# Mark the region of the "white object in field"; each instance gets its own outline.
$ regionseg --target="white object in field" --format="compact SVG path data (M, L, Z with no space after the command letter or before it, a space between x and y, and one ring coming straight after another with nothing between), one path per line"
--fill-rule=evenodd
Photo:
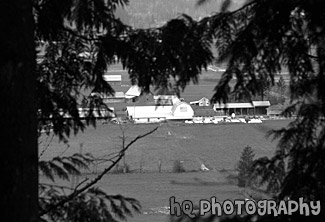
M205 118L203 121L203 123L212 123L212 122L211 118Z
M246 123L246 120L243 118L239 118L238 120L243 123Z
M203 120L201 119L193 119L193 122L196 123L203 123Z
M224 121L225 122L231 122L231 117L227 117Z
M215 124L216 124L224 120L222 119L224 118L215 118L211 121Z
M219 124L217 123L221 121L219 120L215 119L211 121L215 124Z
M234 123L239 123L242 122L238 119L232 119L231 122Z
M192 124L194 122L190 120L185 120L185 123Z
M202 162L200 169L203 171L209 171L209 170Z
M251 119L247 122L250 123L262 123L262 120L258 119Z

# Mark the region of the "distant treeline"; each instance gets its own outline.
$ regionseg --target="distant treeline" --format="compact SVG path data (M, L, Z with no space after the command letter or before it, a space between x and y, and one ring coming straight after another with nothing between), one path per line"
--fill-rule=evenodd
M189 15L195 19L199 19L219 10L223 0L211 0L201 6L197 6L197 0L130 0L130 4L123 9L117 9L117 14L123 22L138 28L144 28L160 26L167 21L180 15L184 13ZM245 0L233 0L230 9L234 9L240 7Z

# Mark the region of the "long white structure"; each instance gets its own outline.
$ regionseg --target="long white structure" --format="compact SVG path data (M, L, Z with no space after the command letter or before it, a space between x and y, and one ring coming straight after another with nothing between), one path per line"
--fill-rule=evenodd
M128 106L126 107L127 111L127 116L131 119L136 123L144 123L159 122L169 120L189 120L193 119L194 113L193 109L192 108L188 103L182 102L177 102L172 105L168 105L164 106L163 105L153 106Z

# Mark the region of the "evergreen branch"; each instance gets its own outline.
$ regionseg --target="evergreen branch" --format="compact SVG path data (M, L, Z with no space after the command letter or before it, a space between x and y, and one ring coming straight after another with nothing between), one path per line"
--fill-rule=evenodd
M67 27L63 27L63 30L69 33L75 37L82 39L86 41L98 41L101 39L99 38L94 38L86 37L85 35L81 35L76 32L73 30Z
M78 184L74 189L74 191L78 190L79 187L87 181L90 179L88 178L86 178Z
M107 168L99 175L98 176L83 187L75 191L57 203L51 206L47 209L42 212L40 212L40 217L52 211L57 209L62 206L66 203L72 200L79 195L85 191L90 188L103 178L102 177L114 167L123 157L130 146L140 139L145 137L155 132L158 128L159 127L157 127L152 130L142 135L137 136L137 137L127 144L120 152L117 159Z
M47 138L45 142L47 143L45 147L41 152L38 158L40 159L44 154L50 146L51 143L54 137L54 134L52 134L52 135L49 142L47 140L49 136Z
M254 0L250 2L237 9L228 13L231 15L236 14L238 12L240 12L249 7L253 5L253 4L257 4L257 0Z
M62 189L75 190L73 188L66 186L59 185L47 183L39 183L39 186L41 186L54 187Z

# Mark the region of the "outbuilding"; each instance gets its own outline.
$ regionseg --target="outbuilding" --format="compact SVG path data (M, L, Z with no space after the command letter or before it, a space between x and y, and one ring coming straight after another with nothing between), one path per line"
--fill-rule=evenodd
M201 100L195 101L190 102L190 105L205 106L210 106L210 100L208 98L204 97L203 98L199 99Z
M227 104L222 103L214 104L213 108L216 113L216 115L223 116L221 115L225 115L229 116L233 113L235 113L235 115L267 115L267 109L270 105L270 101L253 101L250 103L225 103Z
M194 111L190 105L184 102L178 102L172 105L168 105L140 106L127 106L126 109L127 114L128 118L132 120L136 123L146 123L159 122L171 120L192 120L194 115Z

